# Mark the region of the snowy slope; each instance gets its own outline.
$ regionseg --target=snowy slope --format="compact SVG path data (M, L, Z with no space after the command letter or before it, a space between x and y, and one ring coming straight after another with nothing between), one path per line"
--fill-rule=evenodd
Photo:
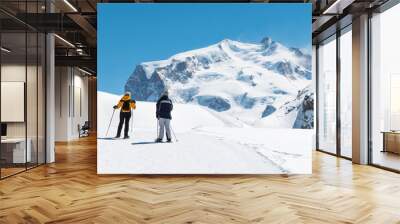
M280 108L286 103L296 99L298 92L308 87L311 82L311 57L296 48L289 48L269 38L265 38L258 44L240 42L226 39L216 44L203 48L181 53L173 56L166 60L140 63L128 80L125 86L126 90L132 92L134 98L143 101L155 101L164 89L169 89L171 97L175 102L197 104L211 109L230 119L240 121L241 125L246 126L263 125L271 122L259 122L274 113L263 113L268 108ZM294 127L295 122L292 118L293 114L286 116L274 116L275 120L279 118L275 123L282 123L283 127Z
M137 108L133 114L134 131L130 133L131 139L112 140L109 136L115 136L119 117L115 112L108 137L105 133L112 114L112 107L119 100L119 96L103 92L98 92L98 173L103 174L269 174L292 173L311 173L311 163L312 131L297 129L273 129L242 126L240 121L219 116L219 113L207 108L192 104L179 104L175 103L173 112L172 127L179 140L172 143L154 143L156 132L155 103L137 101Z
M286 102L278 108L273 108L274 112L268 116L255 122L254 126L257 127L282 128L293 128L291 127L306 129L312 129L314 124L314 93L309 85L301 91L299 91L297 95L290 100Z

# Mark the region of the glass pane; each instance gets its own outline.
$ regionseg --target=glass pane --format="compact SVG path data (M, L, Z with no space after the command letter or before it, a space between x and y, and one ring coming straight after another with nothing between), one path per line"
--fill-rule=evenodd
M372 126L371 124L372 142L372 163L389 168L400 170L400 115L399 111L400 107L399 103L400 95L400 64L398 58L398 52L400 52L400 34L398 31L398 21L400 21L400 5L397 5L392 8L380 14L375 15L372 19L372 69L371 86L372 84L371 114Z
M40 33L38 36L38 93L38 164L42 164L45 163L45 56L46 58L45 49L45 35Z
M319 68L318 73L318 98L319 96L318 110L319 120L318 118L319 130L318 135L319 145L319 149L325 151L332 153L336 153L336 41L333 36L332 40L322 45L318 49L318 64Z
M8 176L25 170L26 161L30 159L30 151L26 151L27 144L26 143L25 95L26 87L26 34L21 32L22 33L1 33L1 42L2 48L7 50L1 50L2 57L1 58L1 122L3 127L1 145L2 177Z
M37 87L38 81L38 69L37 65L38 61L38 51L37 47L38 43L38 37L36 32L28 32L27 35L27 84L27 92L26 96L27 110L27 133L28 153L30 150L27 166L28 164L28 168L33 167L37 165L37 161L38 153L37 155L38 145L37 137L38 127L37 99L38 97L37 93L38 89Z
M0 63L1 67L1 91L2 95L1 104L2 139L0 147L0 173L2 178L16 173L45 162L45 71L44 67L45 63L45 35L28 28L23 22L13 19L0 11L0 17L8 23L0 23L2 55ZM45 0L36 1L0 1L0 7L14 14L31 13L41 13L45 12ZM29 18L31 22L35 23L34 18Z
M340 38L340 66L341 70L340 85L340 109L341 131L341 155L347 157L352 158L352 34L351 30L342 35Z

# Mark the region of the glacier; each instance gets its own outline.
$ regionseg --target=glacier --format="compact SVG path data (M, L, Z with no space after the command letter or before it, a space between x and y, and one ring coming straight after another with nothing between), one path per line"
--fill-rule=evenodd
M314 124L314 96L312 87L311 56L297 48L289 47L266 36L258 43L248 43L227 39L206 47L176 54L165 60L139 63L125 84L125 91L130 91L135 100L155 102L164 90L169 89L171 99L177 103L188 103L202 106L229 120L239 121L241 126L260 127L295 128L311 129Z

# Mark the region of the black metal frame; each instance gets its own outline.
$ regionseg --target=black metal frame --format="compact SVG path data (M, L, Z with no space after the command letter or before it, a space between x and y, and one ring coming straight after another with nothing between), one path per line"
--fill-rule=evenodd
M24 92L25 90L24 97L24 110L25 130L25 170L27 170L28 166L27 167L28 155L27 151L28 145L28 136L27 138L28 132L27 112L27 91L28 71L28 26L25 22L26 26L25 24L25 85ZM27 12L27 2L25 2L25 12ZM27 17L27 13L25 13L25 20Z
M341 30L337 29L336 34L336 153L340 158L341 156L341 87L340 89L341 83L341 54L340 50L341 42L340 38L341 36Z
M1 98L1 80L2 74L1 70L3 69L1 69L2 53L0 49L0 100ZM2 147L0 143L0 180L2 176L1 162L1 158L3 157L1 157ZM2 32L0 32L0 48L2 45ZM0 125L1 123L1 112L0 114ZM2 26L2 25L0 22L0 31ZM1 110L1 103L0 105L0 112Z
M36 32L36 65L37 63L36 70L36 103L39 105L39 67L38 69L39 63L39 34L40 33ZM37 105L36 110L36 141L37 147L36 160L36 164L39 164L39 106L38 107ZM39 9L39 4L36 4L36 10L38 13Z
M372 137L372 112L371 114L372 108L372 94L371 96L372 90L372 76L371 78L372 72L372 66L371 62L372 52L372 35L371 24L372 14L370 11L368 14L368 38L368 55L367 53L368 68L367 72L368 72L367 76L368 90L367 88L368 93L367 98L367 104L368 109L367 113L368 125L367 123L368 140L367 138L368 144L368 155L367 162L372 165L373 158Z
M318 111L319 105L319 75L318 77L319 71L319 62L318 64L319 58L319 45L315 45L315 67L316 65L315 71L316 75L315 73L315 120L314 125L315 123L315 140L316 144L315 146L317 151L319 148L319 132L318 134L319 126L319 109Z

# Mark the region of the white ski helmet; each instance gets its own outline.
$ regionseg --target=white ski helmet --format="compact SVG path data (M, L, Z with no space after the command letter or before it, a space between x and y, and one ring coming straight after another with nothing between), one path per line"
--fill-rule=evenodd
M165 89L162 95L168 96L169 93L168 90L169 89Z

